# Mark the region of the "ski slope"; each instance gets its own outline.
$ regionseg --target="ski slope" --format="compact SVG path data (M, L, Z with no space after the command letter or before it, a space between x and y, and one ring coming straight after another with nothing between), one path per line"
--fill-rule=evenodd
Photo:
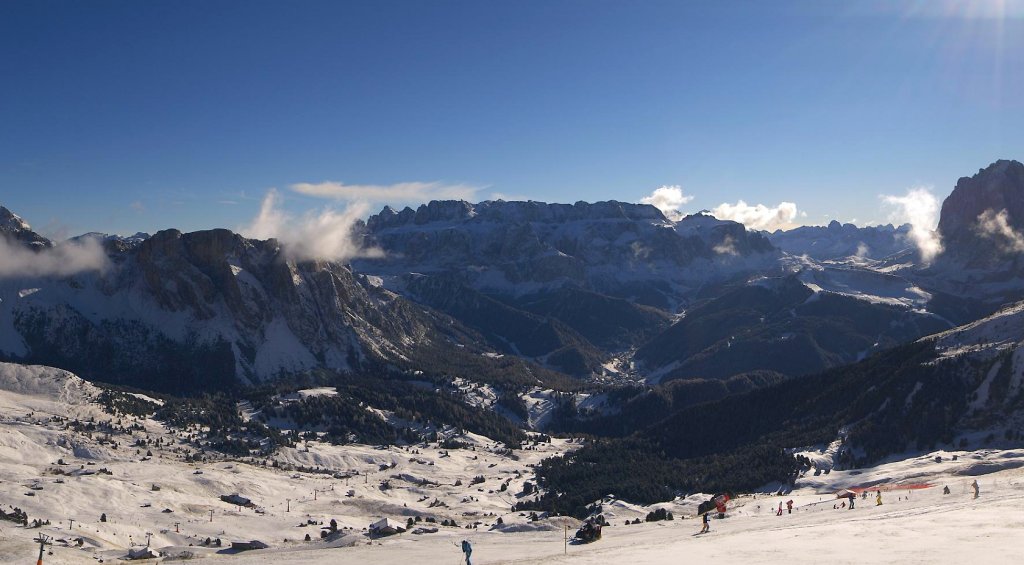
M68 428L57 416L109 418L91 399L96 390L69 373L46 368L0 365L0 510L15 505L51 524L31 529L0 520L0 563L29 563L37 557L33 537L40 533L56 538L43 562L58 564L117 563L146 541L167 560L184 559L227 564L455 564L461 561L460 540L473 542L473 564L676 564L707 559L719 563L961 563L970 560L992 563L1020 563L1024 545L1024 449L941 452L906 457L868 469L807 473L787 494L743 494L730 504L726 518L713 520L710 534L695 536L700 527L695 508L707 495L695 495L648 507L611 499L602 503L609 524L601 541L585 545L564 544L580 522L556 516L535 521L510 509L539 460L576 447L564 439L516 452L518 461L493 451L494 443L480 436L463 436L473 449L443 450L428 444L406 447L334 446L312 442L275 455L279 468L222 459L197 464L183 461L181 433L149 419L139 421L148 436L166 441L148 458L119 435L117 449ZM417 527L436 527L438 532L370 539L365 528L383 517L401 525L416 515L456 520L458 527L420 522ZM872 497L857 500L855 510L834 509L838 489L870 487ZM670 521L624 525L656 508L667 508L677 519ZM232 553L229 542L255 540L271 546L266 550ZM219 500L219 496L236 493L252 500L254 508L238 507ZM319 531L334 518L341 532L322 542ZM296 465L330 468L340 475L297 472ZM775 516L778 504L793 499L794 513ZM223 539L223 547L200 547L206 537ZM975 500L968 484L977 478L982 496ZM874 506L874 489L882 489L883 506Z

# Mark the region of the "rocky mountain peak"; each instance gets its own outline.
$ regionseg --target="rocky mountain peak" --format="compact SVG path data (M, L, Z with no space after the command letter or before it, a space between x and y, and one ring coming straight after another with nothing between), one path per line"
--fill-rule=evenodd
M949 256L955 258L973 258L975 263L979 260L988 261L1012 251L1019 252L1023 250L1015 241L1024 229L1024 164L1014 160L1000 160L982 169L974 176L960 178L953 191L943 203L938 228Z
M0 235L8 239L12 239L32 248L51 247L53 245L51 241L33 231L28 223L5 207L0 206Z
M606 201L591 203L579 201L574 204L562 204L533 201L510 201L496 200L473 204L465 201L434 201L421 205L415 210L407 207L399 212L387 205L377 214L367 220L367 227L370 232L413 225L418 226L443 223L490 222L513 224L534 222L539 223L562 223L576 221L590 221L609 220L666 222L665 216L655 206L614 201Z
M12 231L29 230L30 226L20 217L15 214L5 207L0 206L0 230L7 231Z

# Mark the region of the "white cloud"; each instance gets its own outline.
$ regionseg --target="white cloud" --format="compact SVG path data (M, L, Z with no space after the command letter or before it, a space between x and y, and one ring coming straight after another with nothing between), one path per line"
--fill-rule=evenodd
M734 256L739 254L735 246L734 238L730 235L726 235L722 242L713 247L713 251L718 254L727 255L732 255Z
M911 229L908 235L912 241L918 248L923 261L930 262L943 251L941 237L935 230L938 223L940 207L938 198L926 187L915 187L908 190L906 196L882 195L883 203L895 208L889 217L897 226L906 223L911 224Z
M679 219L682 215L681 211L682 206L692 201L694 197L690 195L684 195L680 185L665 185L653 191L650 195L641 198L640 203L653 205L660 210L671 219Z
M259 213L248 225L237 230L247 237L258 239L278 238L289 256L298 260L318 259L336 261L343 261L357 257L382 256L381 250L364 248L353 236L352 229L356 221L365 216L369 209L369 204L364 202L352 203L340 211L330 207L325 207L317 211L311 211L297 217L280 209L281 197L273 188L264 196Z
M440 182L409 182L386 185L353 185L330 181L318 183L297 183L290 186L291 190L305 195L328 199L383 203L416 203L434 200L473 200L479 188L463 184L444 184Z
M1008 211L1004 209L997 213L990 208L978 216L977 231L981 236L996 240L1004 252L1010 252L1019 253L1024 252L1024 235L1008 224Z
M51 248L32 250L20 244L8 241L0 236L0 278L47 276L67 276L89 271L104 271L109 266L109 262L100 242L89 238L73 242L65 242Z
M790 229L797 226L794 221L798 216L799 212L795 203L789 202L782 202L772 208L762 204L750 205L740 199L736 204L723 203L711 210L712 215L721 220L732 220L743 224L750 229L772 231L779 229Z
M132 210L138 213L141 213L145 211L145 207L143 203L137 200L132 202L129 206Z

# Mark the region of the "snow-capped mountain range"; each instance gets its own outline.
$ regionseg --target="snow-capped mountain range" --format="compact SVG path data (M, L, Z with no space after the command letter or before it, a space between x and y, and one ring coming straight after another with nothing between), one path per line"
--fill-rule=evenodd
M492 294L519 296L571 286L668 310L676 309L689 293L706 283L774 265L780 254L763 235L747 230L740 224L697 213L674 223L651 205L610 202L563 204L491 201L474 204L456 201L439 201L397 212L387 207L366 221L366 242L387 252L384 259L365 259L355 262L358 270L387 276L413 272L431 275L456 275L460 281L480 291Z
M890 224L879 226L859 227L850 223L842 224L834 219L826 226L802 226L787 231L777 230L768 236L771 243L790 255L805 256L818 260L838 260L853 257L865 259L882 259L912 248L914 243L908 237L911 227L908 223L897 227Z
M1001 160L968 179L961 179L944 208L938 231L946 250L933 264L923 264L911 247L907 226L859 228L835 223L767 235L701 213L673 221L651 205L608 202L567 204L440 201L398 211L387 207L354 229L365 246L383 250L383 257L357 259L352 265L291 259L276 240L251 240L223 229L186 233L170 230L125 238L91 233L57 245L36 233L19 217L0 207L0 234L7 249L17 250L22 260L92 248L96 265L72 274L9 269L0 273L0 352L6 359L64 366L90 378L128 382L189 383L193 386L260 381L319 370L349 372L378 367L457 373L469 358L486 364L505 356L524 359L518 370L525 375L551 370L576 376L633 374L635 378L722 378L762 369L792 376L855 361L872 352L985 316L1024 292L1018 265L1024 190L1024 164ZM795 366L782 358L814 359Z

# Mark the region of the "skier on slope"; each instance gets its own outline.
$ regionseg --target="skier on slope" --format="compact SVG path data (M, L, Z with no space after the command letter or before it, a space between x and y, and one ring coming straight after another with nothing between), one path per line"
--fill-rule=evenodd
M979 497L980 493L980 487L976 479L972 482L971 486L974 490L974 498L976 499Z
M847 496L847 497L849 501L849 506L848 508L852 510L854 508L854 504L856 496L853 492L849 492Z
M879 489L879 491L876 491L876 506L878 506L882 505L882 496Z
M463 540L461 544L462 551L465 555L466 565L472 565L471 560L472 546L468 540Z
M702 518L703 524L701 531L699 533L703 534L709 532L710 524L709 519L710 511L704 513Z
M783 513L782 506L783 503L780 501L776 515L778 516L782 516Z
M791 499L786 502L787 512L789 514L793 513L792 512L794 501Z

